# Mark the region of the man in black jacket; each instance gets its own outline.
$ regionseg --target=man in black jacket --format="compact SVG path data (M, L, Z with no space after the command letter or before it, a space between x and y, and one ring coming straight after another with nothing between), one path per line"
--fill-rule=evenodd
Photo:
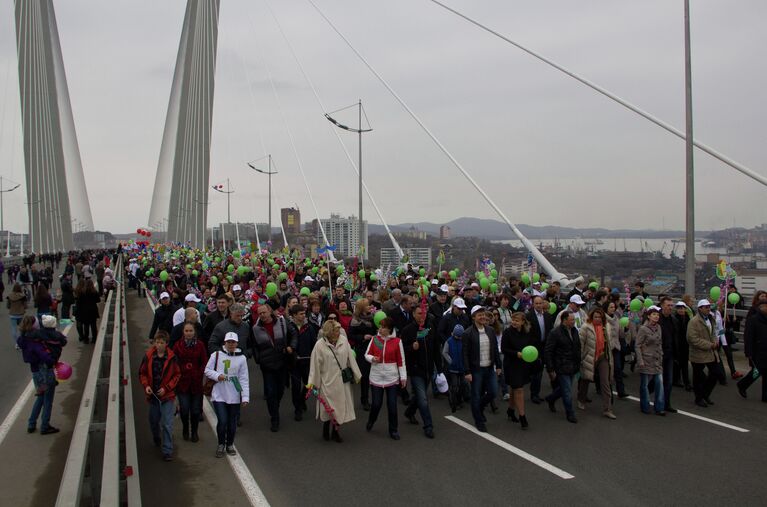
M413 321L413 314L412 316L413 308L419 303L414 297L407 295L403 295L401 299L400 305L389 312L388 316L392 319L394 327L397 331L397 335L409 324Z
M547 302L540 296L533 297L533 307L527 313L527 319L530 324L532 335L537 338L536 345L539 357L543 358L546 340L550 332L553 325L553 317L547 310ZM541 404L540 393L543 371L539 371L532 375L530 387L531 401L536 404Z
M578 331L575 327L575 317L568 309L561 313L561 324L551 331L546 341L545 352L545 360L546 368L552 383L557 382L557 386L551 394L545 398L551 411L555 412L555 401L561 397L566 411L567 420L572 423L577 423L572 401L572 387L576 374L580 368L581 359L580 340Z
M173 326L172 319L177 307L171 304L170 295L166 292L162 292L159 299L160 305L155 310L154 318L150 330L149 337L150 341L154 339L155 331L162 330L170 334Z
M747 396L746 391L751 384L761 375L762 379L762 393L761 398L762 402L767 402L767 366L767 301L760 299L757 303L757 310L746 322L744 334L745 354L752 368L750 372L737 383L737 387L740 395L744 398Z
M669 296L664 296L660 298L661 312L659 323L661 331L663 356L662 364L663 370L662 376L665 402L664 406L666 412L673 413L677 413L676 409L671 406L671 392L673 383L674 361L674 337L676 333L676 321L673 314L673 301Z
M481 305L475 305L470 312L475 323L467 329L463 336L463 347L464 365L468 373L465 376L466 380L471 383L471 406L476 428L482 432L487 432L484 408L497 396L497 377L502 371L502 365L496 336L493 328L489 326L489 314Z
M308 382L311 354L318 336L318 328L308 321L306 317L306 309L299 304L295 304L289 310L288 333L292 341L288 346L293 355L292 364L289 369L292 399L294 407L294 418L297 422L302 420L302 415L307 409L305 398L306 391L305 387Z
M412 387L413 395L404 414L412 424L418 424L415 414L416 410L420 412L423 422L424 435L428 438L434 438L432 419L428 403L427 394L428 386L434 372L441 372L441 348L438 343L437 334L431 319L427 319L427 315L422 307L418 307L413 310L413 322L404 327L400 334L405 354L405 359L409 381Z
M451 305L447 300L448 285L442 285L436 292L435 300L429 307L429 314L433 322L435 328L438 328L440 321L445 313L450 309Z
M463 299L459 297L452 301L449 313L443 316L438 325L438 333L443 344L452 334L456 324L460 324L464 329L468 329L471 325L471 321L466 314L466 305Z
M230 295L223 293L216 298L216 310L206 315L202 324L203 334L202 338L205 342L207 344L216 326L221 322L227 318L229 314L228 310L232 302Z

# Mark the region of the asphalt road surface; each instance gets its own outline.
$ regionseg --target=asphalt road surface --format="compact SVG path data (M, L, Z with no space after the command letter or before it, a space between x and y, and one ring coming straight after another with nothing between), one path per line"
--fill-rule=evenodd
M451 505L471 503L481 505L585 504L600 505L689 505L716 502L738 505L764 505L767 487L758 467L767 444L767 404L760 402L756 384L747 401L740 398L732 381L713 390L715 405L704 410L694 406L692 394L676 387L673 394L676 408L708 420L673 413L663 417L641 414L637 401L616 399L614 411L619 419L612 421L601 416L600 401L591 389L592 403L578 413L578 425L566 422L561 401L554 415L543 405L528 404L529 429L524 431L506 419L504 403L497 414L488 414L489 437L474 432L468 406L451 416L446 399L430 400L436 437L433 441L424 437L420 426L411 425L403 418L404 407L399 404L401 441L393 441L387 436L385 406L372 433L365 432L366 413L357 407L358 420L341 427L344 443L326 442L321 438L321 424L313 419L314 402L302 422L293 421L293 410L288 391L282 401L282 423L279 433L270 432L259 369L251 363L251 405L242 412L243 426L237 431L236 448L271 505L391 505L396 504ZM194 467L184 472L191 499L200 494L221 498L224 491L231 492L234 482L211 481L212 468L222 463L214 457L215 440L206 434L199 444L179 443L179 456L195 445ZM149 320L149 309L143 301L136 308L134 295L129 297L130 322ZM162 463L157 449L141 462L143 490L145 461L170 471L179 463ZM637 395L638 374L628 376L628 392ZM144 497L145 505L169 505ZM191 478L187 473L200 469L199 474ZM138 319L136 310L146 313Z

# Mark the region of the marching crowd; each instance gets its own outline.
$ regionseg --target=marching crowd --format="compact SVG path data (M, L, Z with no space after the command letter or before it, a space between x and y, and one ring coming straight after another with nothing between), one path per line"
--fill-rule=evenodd
M208 393L218 419L216 455L235 454L234 443L241 408L251 402L247 363L251 359L259 366L271 431L280 431L280 408L285 390L289 391L295 421L303 420L309 397L317 398L315 417L322 422L322 438L342 443L341 426L356 419L354 395L367 416L366 429L372 432L385 402L388 432L391 439L400 440L398 400L403 400L405 420L421 426L427 439L436 435L429 405L443 396L454 413L467 405L478 431L487 431L486 410L497 411L501 400L507 402L507 418L525 430L530 424L525 403L545 404L554 413L561 398L567 422L577 423L577 410L586 410L593 383L605 418L615 419L613 390L620 399L628 396L624 383L627 369L640 375L640 411L661 416L676 412L671 398L675 387L693 393L695 404L702 409L714 404L712 393L717 384L726 384L725 361L742 397L767 365L767 292L757 291L746 319L734 315L733 308L744 308L733 283L725 283L720 300L675 299L661 294L654 302L638 281L632 293L581 281L565 295L557 282L548 283L541 273L514 279L497 279L488 267L473 276L426 270L408 264L391 273L317 260L266 254L208 254L182 248L165 252L137 251L130 254L125 273L130 287L156 295L157 306L148 338L154 342L141 366L141 381L152 406L150 420L154 437L166 460L172 460L171 428L178 397L184 440L199 441L197 428L204 396ZM745 376L735 368L731 353L740 324L744 323L745 352L753 369ZM762 375L762 400L767 402L767 385ZM546 377L551 388L548 394L542 393Z

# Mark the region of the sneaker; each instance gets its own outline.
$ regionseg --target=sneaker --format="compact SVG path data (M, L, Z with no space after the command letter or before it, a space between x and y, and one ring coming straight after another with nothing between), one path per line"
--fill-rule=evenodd
M199 441L199 437L197 433L192 433L190 441L195 443Z
M485 423L481 422L479 423L477 423L476 426L477 430L480 432L486 433L487 432L487 428Z
M226 453L231 456L233 456L237 454L237 453L234 447L232 446L226 446Z
M628 394L624 392L625 393L619 393L618 396L619 399L624 399L630 396Z
M163 460L167 462L173 461L173 456L170 454L164 454L163 456Z
M746 390L739 386L737 386L738 393L739 393L742 398L747 399L747 394Z
M567 421L574 424L578 422L576 417L573 415L568 415L567 417Z
M556 411L555 401L550 399L546 399L550 412L555 413Z
M508 401L510 397L511 396L507 393L506 392L503 396L503 400L506 401Z
M41 429L40 434L43 435L54 434L59 432L60 430L59 429L52 426L49 426L49 427L45 429Z
M585 410L585 406L583 402L579 401L578 400L577 405L578 409L581 410Z
M532 397L531 398L531 402L537 405L542 403L542 399L538 396L534 396Z
M216 458L222 458L224 455L225 451L225 447L223 444L217 446L217 449L215 454Z
M27 428L27 432L30 433L30 434L35 432L36 431L36 427L34 426Z
M390 437L394 440L400 440L401 438L399 433L397 432L392 432L391 434L390 432Z
M427 438L432 439L434 439L434 433L432 428L428 428L424 430L424 434Z
M732 373L731 377L735 380L742 378L744 375L744 374L738 371L736 371Z
M612 420L618 419L617 418L613 412L609 410L603 412L604 417L605 417Z
M678 410L672 407L666 407L665 410L668 413L678 413Z
M714 405L714 402L709 399L711 398L704 398L704 402L705 401L707 405L712 406Z
M708 407L708 404L703 400L696 400L695 403L695 405L700 406L698 407L704 408Z

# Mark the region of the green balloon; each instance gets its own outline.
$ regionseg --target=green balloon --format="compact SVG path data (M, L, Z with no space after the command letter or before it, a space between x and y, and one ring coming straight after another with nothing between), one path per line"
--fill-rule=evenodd
M486 278L482 278L479 283L481 288L484 290L488 289L490 285L490 281Z
M359 276L360 278L364 278L366 277L366 273L365 270L360 270L359 272Z
M374 274L370 274L369 278L371 282L372 281L377 281L377 276Z
M192 270L192 275L195 277L197 277L199 274L198 270Z
M557 312L557 306L554 302L550 302L549 307L549 313L553 315L554 314Z
M652 299L648 297L644 301L644 307L646 308L650 308L654 303Z
M230 273L232 273L234 270L235 269L233 265L231 264L229 264L227 268L227 271Z
M232 255L233 255L234 258L240 258L241 256L241 252L239 250L235 250Z
M545 291L550 287L548 283L542 283L541 287L542 291Z
M478 279L482 278L484 275L485 274L479 271L478 271L476 272L475 273L475 278Z
M630 302L629 307L632 312L638 312L641 310L642 306L642 301L639 301L641 300L635 298Z
M497 283L492 283L490 287L491 292L493 293L497 293L498 291L498 287Z
M310 291L309 287L302 287L300 291L300 295L305 296L309 296L311 293L311 289Z
M529 345L522 349L522 359L526 362L531 363L535 361L538 357L538 351L536 347Z
M740 295L737 293L733 292L728 295L728 300L730 304L735 305L739 303L741 299Z
M458 272L454 270L453 270L449 273L451 280L455 281L458 275Z
M269 282L266 286L266 295L271 298L272 297L277 293L277 289L278 289L277 285L273 282Z
M593 290L597 290L599 288L599 284L598 283L594 281L594 282L589 283L588 287Z
M231 275L227 275L227 280L231 283L233 283L234 280L232 276Z
M338 275L340 275L342 274L344 270L344 266L343 265L339 265L337 266L336 267L336 271Z
M523 273L521 276L521 280L526 286L530 285L530 277L528 273Z
M267 264L270 266L274 265L275 261L270 257L268 258L267 259Z
M284 272L283 272L279 274L279 280L282 281L287 280L288 276L288 274Z
M491 276L494 278L496 278L498 275L498 271L496 269L492 269L490 272Z
M538 273L534 273L532 279L534 283L536 283L540 281L540 274Z
M219 281L217 276L213 275L210 279L213 285L217 285Z
M711 287L711 288L709 292L710 298L712 301L716 301L720 298L721 294L721 288L717 286Z
M620 324L621 328L624 328L628 326L629 324L629 318L625 316L620 319Z
M320 269L316 266L314 267L313 267L311 271L313 275L314 274L317 274L319 270Z
M163 282L167 281L169 277L169 275L167 271L163 270L160 274L159 277Z
M381 321L387 317L386 313L382 311L378 310L374 315L374 323L376 327L380 327L380 325Z
M426 272L425 268L420 268L419 273L421 277L425 276Z
M145 273L146 277L151 277L152 273L151 270L147 270Z

